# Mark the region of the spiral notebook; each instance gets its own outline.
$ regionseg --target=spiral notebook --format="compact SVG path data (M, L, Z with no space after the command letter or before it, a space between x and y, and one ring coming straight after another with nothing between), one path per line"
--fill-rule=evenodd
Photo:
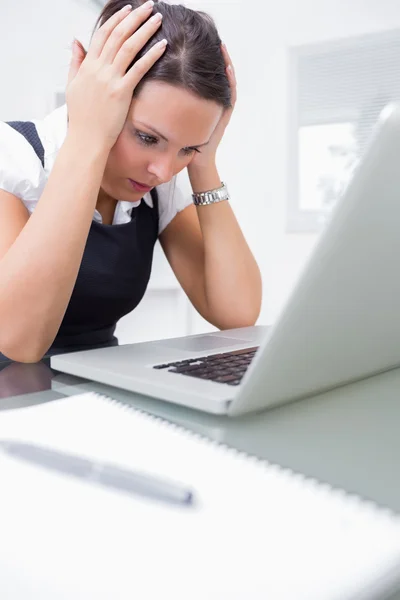
M173 480L192 489L196 499L192 506L172 505L109 489L60 474L14 459L0 451L0 597L9 600L36 598L43 600L117 600L173 598L179 600L366 600L386 598L400 586L400 519L386 510L275 465L252 458L147 414L95 393L88 393L36 406L0 413L0 437L34 443Z

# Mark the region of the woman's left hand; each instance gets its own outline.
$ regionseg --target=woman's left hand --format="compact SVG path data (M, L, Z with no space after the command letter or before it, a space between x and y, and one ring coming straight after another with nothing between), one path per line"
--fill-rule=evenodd
M221 141L227 126L231 118L235 105L237 97L237 86L234 68L228 52L225 45L223 43L221 47L225 62L225 68L231 90L231 107L224 110L221 118L211 137L209 144L203 147L200 153L195 153L188 166L188 170L193 169L208 167L215 164L217 149Z

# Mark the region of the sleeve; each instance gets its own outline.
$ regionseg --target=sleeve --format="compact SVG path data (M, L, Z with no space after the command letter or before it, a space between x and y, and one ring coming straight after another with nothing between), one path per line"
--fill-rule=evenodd
M18 132L5 122L0 122L0 188L20 198L31 212L42 194L46 181L45 173L40 160L27 140Z
M185 193L181 187L177 182L177 177L175 176L171 181L157 187L159 202L159 234L163 231L176 215L179 212L188 206L192 204L191 193Z

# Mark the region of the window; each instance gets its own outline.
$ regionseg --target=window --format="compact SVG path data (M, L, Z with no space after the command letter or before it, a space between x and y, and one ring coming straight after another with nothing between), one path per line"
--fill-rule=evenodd
M390 102L400 101L400 31L396 30L323 45L293 48L290 57L290 75L289 166L288 231L318 232L327 215L346 187L353 170L365 151L370 135L382 109Z

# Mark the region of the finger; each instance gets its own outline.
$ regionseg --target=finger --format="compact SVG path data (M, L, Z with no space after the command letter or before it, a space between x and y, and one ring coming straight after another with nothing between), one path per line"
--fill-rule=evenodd
M234 74L235 74L235 70L230 56L227 49L225 44L222 44L221 46L222 52L224 59L226 68L229 64L231 66Z
M124 44L136 31L141 29L141 27L151 14L153 6L153 2L148 2L133 11L124 18L112 31L104 45L100 58L103 64L111 64ZM153 27L152 32L154 33L155 29ZM131 60L133 60L133 55Z
M226 47L225 44L221 44L221 48L226 68L225 70L231 90L231 104L232 108L234 107L237 99L237 84L236 77L233 65Z
M72 46L72 54L68 76L67 85L69 84L76 75L86 55L86 52L83 46L79 41L75 39Z
M161 13L158 13L152 17L124 42L117 55L114 61L114 65L118 73L125 74L129 66L139 52L154 34L160 26L162 19Z
M87 55L89 59L95 59L99 57L106 42L116 26L132 12L132 6L127 4L121 10L117 12L111 17L94 33L88 51Z
M165 39L155 44L154 44L148 52L132 66L123 78L124 83L133 91L139 82L166 50L167 42Z
M232 106L234 106L237 98L237 83L235 74L233 69L231 65L228 65L227 69L226 70L227 75L231 90L231 102Z

